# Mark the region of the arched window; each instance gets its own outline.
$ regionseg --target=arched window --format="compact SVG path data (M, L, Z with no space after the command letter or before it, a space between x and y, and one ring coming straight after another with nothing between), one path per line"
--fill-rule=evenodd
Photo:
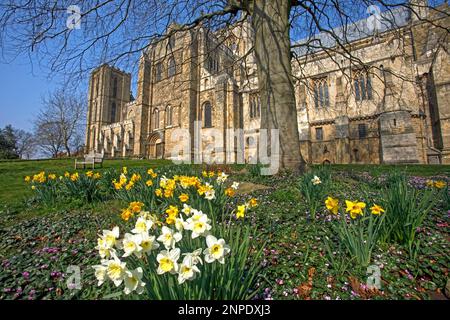
M117 103L113 102L111 108L111 115L110 122L112 123L116 122L116 104Z
M170 49L172 49L173 50L175 46L175 35L171 35L169 38L169 45Z
M169 59L168 64L168 77L171 77L175 75L176 71L176 65L175 60L173 57Z
M203 106L203 126L206 128L211 128L212 126L212 107L210 103L208 102L206 102Z
M159 111L158 109L154 109L153 114L153 128L154 130L159 129L160 124Z
M370 100L372 99L372 86L371 79L370 75L366 72L360 71L355 71L353 76L354 80L355 97L357 101Z
M171 106L167 106L166 109L166 126L172 126L173 124L173 108Z
M260 116L261 109L260 104L260 99L259 94L255 93L250 95L250 106L249 104L250 110L250 117L251 119L255 118L259 118Z
M315 79L313 84L314 94L314 101L315 107L316 109L321 108L325 108L329 106L329 97L328 84L327 77L322 77L324 78Z

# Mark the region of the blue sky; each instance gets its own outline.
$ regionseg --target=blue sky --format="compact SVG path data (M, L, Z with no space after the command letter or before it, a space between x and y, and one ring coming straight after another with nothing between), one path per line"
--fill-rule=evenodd
M48 79L39 67L30 65L29 58L21 57L8 64L0 63L0 128L10 123L14 127L26 130L31 131L32 127L31 121L38 112L41 105L41 97L58 86L59 78Z

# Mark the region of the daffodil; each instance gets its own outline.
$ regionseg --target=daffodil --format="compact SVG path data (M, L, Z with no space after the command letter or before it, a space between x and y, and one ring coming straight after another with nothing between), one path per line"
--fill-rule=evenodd
M155 237L156 236L148 236L150 235L143 233L145 234L140 234L141 239L140 244L143 253L147 253L160 247L159 243L156 242Z
M444 181L436 181L434 184L435 187L439 189L441 189L445 187L446 186L446 182Z
M346 204L347 208L346 207L346 212L350 212L350 215L352 219L357 219L355 218L359 215L363 215L362 209L363 210L366 206L366 204L362 202L354 202L346 200Z
M57 176L55 175L57 174L49 174L48 177L49 180L55 180Z
M200 271L197 266L193 263L192 259L187 259L185 258L181 264L179 268L178 275L178 282L179 284L183 284L186 280L190 281L195 279L196 275L200 273Z
M238 205L237 208L236 214L236 218L244 218L245 214L246 206L244 205Z
M163 243L167 250L171 249L169 248L174 248L176 243L182 239L182 237L181 233L175 231L165 226L163 226L161 232L162 230L162 234L157 238L158 241Z
M162 195L162 189L158 188L155 190L155 194L157 197L161 197Z
M182 194L178 197L181 202L187 202L189 199L189 195L184 193Z
M228 175L223 172L220 172L219 174L218 172L217 181L220 185L221 184L227 180L228 179Z
M145 233L147 233L149 229L153 226L153 222L151 220L147 220L142 217L139 217L136 222L135 227L135 228L130 231L136 234Z
M151 186L153 185L153 181L151 180L147 180L146 183L146 185L150 187Z
M320 178L319 177L315 175L311 181L313 184L313 185L317 185L322 183Z
M247 206L247 207L252 208L257 206L258 204L257 200L256 198L252 198L248 201Z
M179 259L180 255L180 250L179 248L175 248L169 251L164 250L160 252L157 256L157 261L159 264L157 271L157 274L163 274L167 272L174 274L178 271L178 265L177 260Z
M192 208L188 205L187 204L183 204L183 207L182 212L186 215L190 215L191 213Z
M194 239L202 235L207 235L209 230L211 230L210 219L208 219L207 215L203 214L198 219L196 215L194 221L194 216L186 221L186 229L192 231L191 237Z
M103 265L96 265L92 267L95 270L94 273L95 276L98 281L98 286L101 286L105 281L107 277L107 267Z
M197 263L203 264L203 262L201 258L202 248L198 248L192 252L183 254L185 260L186 259L190 259L192 262L192 264L199 264Z
M133 212L128 208L127 208L122 211L121 216L123 220L128 221L130 217L134 216L133 215Z
M105 241L105 245L106 245L111 248L112 247L116 244L117 239L118 239L120 234L119 232L119 228L120 227L116 226L111 230L103 230L103 236Z
M122 173L125 175L126 175L128 171L126 166L125 165L122 169Z
M179 211L177 206L170 205L168 209L167 208L165 212L170 216L174 216L173 217L177 216Z
M99 173L95 173L93 176L94 179L100 179L101 178L101 174Z
M122 283L125 276L127 270L126 267L126 262L123 262L115 256L112 257L114 258L105 262L107 270L106 272L107 272L108 277L112 280L116 287L120 285Z
M24 179L24 181L28 183L29 182L31 181L31 177L30 176L26 176Z
M426 185L429 187L433 187L434 185L434 181L432 180L428 180L430 179L426 180Z
M143 293L145 287L145 283L142 281L143 271L141 267L139 267L132 271L127 270L125 274L124 281L125 288L124 289L124 293L128 295L129 294L134 291L139 294Z
M127 257L134 253L138 256L140 256L140 251L141 253L142 248L140 245L141 239L140 235L126 233L123 240L122 245L122 247L124 251L123 257Z
M144 203L136 201L129 203L129 207L132 212L137 213L141 211L144 206Z
M230 249L228 245L226 245L224 239L219 239L219 240L215 237L211 235L206 236L206 241L208 248L204 249L205 260L207 263L211 263L215 261L217 261L222 264L224 264L224 258L230 251Z
M371 213L375 215L380 215L380 214L385 212L385 210L380 206L376 204L375 204L369 209L371 209Z
M92 177L93 175L93 171L88 171L85 173L87 177Z
M332 212L333 214L337 214L338 213L339 205L339 200L337 199L335 199L329 196L325 201L326 208Z
M77 171L76 173L74 173L70 176L70 180L74 182L78 180L79 179L79 175Z
M239 186L239 183L237 182L233 182L231 188L235 190L237 190Z
M226 196L231 197L233 197L235 194L235 190L233 188L229 187L230 188L226 188L224 192Z
M104 259L110 258L114 253L115 255L115 249L108 245L106 241L105 237L101 237L97 239L97 246L94 248L98 251L101 258Z

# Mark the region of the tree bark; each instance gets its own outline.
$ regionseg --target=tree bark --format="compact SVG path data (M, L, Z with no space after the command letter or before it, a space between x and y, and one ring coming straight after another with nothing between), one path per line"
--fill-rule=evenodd
M254 46L259 80L259 87L261 98L261 129L279 129L280 161L280 168L289 168L303 172L305 168L305 162L301 154L297 118L294 85L292 76L289 15L291 7L291 0L254 0L250 9L252 20L252 25L255 32L255 42Z

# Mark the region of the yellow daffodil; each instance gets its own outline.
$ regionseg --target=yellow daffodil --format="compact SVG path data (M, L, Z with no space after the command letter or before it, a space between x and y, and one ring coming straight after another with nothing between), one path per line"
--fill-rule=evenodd
M246 206L244 205L240 205L237 207L236 218L240 219L238 218L244 218L245 214L245 212Z
M230 188L226 188L224 192L226 196L231 197L233 197L235 194L235 190L233 188L229 187Z
M126 175L128 171L127 172L127 167L124 166L122 169L122 173Z
M70 177L70 173L66 171L64 174L64 177L69 178Z
M182 193L184 194L182 194L178 197L181 202L186 202L190 199L189 198L188 194Z
M133 188L134 184L134 182L130 181L125 187L126 190L129 190Z
M346 212L350 212L350 215L352 219L356 219L357 216L360 215L362 216L363 214L362 210L366 207L366 204L363 202L354 202L346 200L346 204L347 208L346 207Z
M325 201L326 208L332 212L333 214L337 214L338 213L339 205L339 200L337 199L335 199L329 196Z
M95 173L93 176L94 179L100 179L101 178L101 174L99 173Z
M164 189L164 197L167 198L172 198L174 193L174 190L172 189Z
M153 181L151 180L147 180L146 183L146 185L150 187L151 186L153 185Z
M380 206L376 204L375 204L369 209L371 209L371 213L375 215L380 215L380 214L385 212L385 210Z
M72 181L74 182L78 180L79 176L78 172L73 173L70 177L71 181Z
M36 188L36 186L32 185L31 188L33 190L37 189Z
M258 204L257 199L255 198L251 198L248 203L248 207L252 208L257 206Z
M170 205L168 209L165 210L167 211L165 211L168 216L176 217L178 215L179 211L177 207L175 206Z
M148 172L148 176L149 174L152 178L156 178L157 176L157 174L152 170L154 169L148 169L147 174Z
M430 179L426 180L426 185L429 187L433 187L434 185L434 181L432 180L428 180Z
M29 183L31 181L31 177L30 176L26 176L24 179L25 182Z
M441 189L445 187L446 186L446 182L444 181L436 181L434 184L435 187L439 189Z
M137 213L141 211L144 206L144 203L136 201L129 203L129 207L133 213Z
M87 171L86 174L87 177L93 177L93 174L95 174L91 171Z
M157 197L161 197L162 195L162 189L159 188L155 190L155 194Z
M130 217L134 216L133 215L133 212L129 209L127 208L123 210L121 214L121 218L126 221L128 221Z

